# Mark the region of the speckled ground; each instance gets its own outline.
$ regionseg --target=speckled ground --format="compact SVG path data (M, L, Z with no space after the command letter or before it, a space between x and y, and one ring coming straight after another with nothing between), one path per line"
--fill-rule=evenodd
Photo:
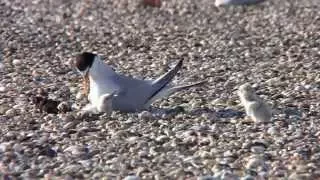
M138 0L98 1L88 0L77 1L49 0L0 0L0 44L4 67L0 69L0 173L3 178L34 179L42 178L89 179L114 179L134 175L143 179L176 179L180 178L243 179L257 178L268 179L320 179L320 149L319 145L320 131L320 17L318 0L270 0L256 6L216 8L213 0L164 0L161 8L143 7ZM174 83L189 83L206 79L208 83L200 87L177 93L154 104L157 109L172 109L170 113L159 115L147 111L130 114L115 112L110 117L101 116L79 117L76 110L68 113L52 114L40 113L30 102L30 97L38 93L40 88L49 93L50 98L68 103L74 107L82 107L86 102L86 98L76 97L81 87L81 77L71 69L70 64L75 55L84 51L94 51L103 57L116 71L139 78L154 78L165 72L180 59L184 58L184 65ZM257 91L274 108L275 116L273 123L255 124L244 118L244 110L236 93L237 87L246 82L251 82Z

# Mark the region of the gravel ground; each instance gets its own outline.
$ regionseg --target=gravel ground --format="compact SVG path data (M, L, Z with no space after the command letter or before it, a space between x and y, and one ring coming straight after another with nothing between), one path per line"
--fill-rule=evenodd
M0 170L2 178L34 179L38 178L93 179L119 179L123 178L132 179L183 179L200 177L204 179L280 179L286 177L290 179L320 179L320 72L320 18L318 0L271 0L256 6L216 8L213 0L164 0L161 8L142 7L137 0L95 0L71 1L58 0L42 1L0 0L0 34L4 67L0 69L0 123L1 127L0 148ZM75 108L83 107L87 99L76 95L82 86L80 76L71 69L70 62L79 52L93 51L103 56L106 62L119 72L139 78L154 78L165 72L181 58L185 59L183 68L174 82L187 83L208 79L208 85L177 93L169 98L156 102L153 107L171 110L164 114L157 114L152 111L128 114L114 112L109 118L104 115L81 117L77 116L77 111L55 114L40 113L30 101L30 97L38 93L40 88L49 93L50 98L71 104ZM246 82L252 82L258 94L269 102L275 111L275 119L272 123L255 124L246 119L236 91L237 87Z

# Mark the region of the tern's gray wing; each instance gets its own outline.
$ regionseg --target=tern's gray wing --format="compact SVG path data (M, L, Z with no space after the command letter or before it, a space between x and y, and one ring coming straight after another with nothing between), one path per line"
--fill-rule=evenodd
M120 92L116 93L119 95L114 99L113 108L116 110L131 112L135 111L140 110L144 107L146 103L160 92L173 78L181 67L182 65L182 61L181 59L174 68L157 79L153 81L148 81L136 79L128 77L121 75L117 75L113 77L113 81L114 81L118 84L120 88Z
M161 76L157 79L152 82L152 94L150 95L145 103L151 99L159 93L162 89L166 87L167 84L171 82L171 81L177 73L181 68L183 63L183 60L180 60L176 66L172 69L166 73Z
M140 110L144 107L144 104L152 92L152 85L150 81L146 81L132 78L121 75L118 75L113 77L113 81L116 82L119 87L120 87L118 92L116 92L117 96L113 98L113 108L114 110L118 110L124 112L134 112Z

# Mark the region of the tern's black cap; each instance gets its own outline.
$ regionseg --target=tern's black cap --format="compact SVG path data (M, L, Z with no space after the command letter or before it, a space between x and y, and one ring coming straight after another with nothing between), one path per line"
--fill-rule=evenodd
M83 71L92 66L94 59L97 55L89 52L84 52L80 54L76 57L76 58L74 66L80 71Z

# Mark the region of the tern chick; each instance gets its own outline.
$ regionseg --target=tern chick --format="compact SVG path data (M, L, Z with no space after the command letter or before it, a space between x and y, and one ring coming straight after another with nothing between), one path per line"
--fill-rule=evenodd
M238 91L238 95L240 98L240 100L245 109L247 116L249 116L253 121L257 123L264 122L268 122L271 120L272 116L272 112L270 107L265 103L263 101L260 97L258 97L249 83L247 83L240 86Z

